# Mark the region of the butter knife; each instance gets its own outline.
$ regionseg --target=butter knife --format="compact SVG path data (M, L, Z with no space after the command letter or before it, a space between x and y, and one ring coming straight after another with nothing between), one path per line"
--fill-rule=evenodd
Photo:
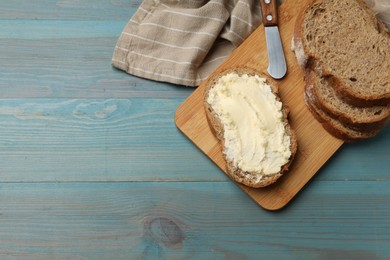
M284 54L279 31L278 26L277 5L276 0L260 0L265 31L267 49L268 57L268 68L267 70L270 76L276 79L280 79L284 77L287 71L286 62Z

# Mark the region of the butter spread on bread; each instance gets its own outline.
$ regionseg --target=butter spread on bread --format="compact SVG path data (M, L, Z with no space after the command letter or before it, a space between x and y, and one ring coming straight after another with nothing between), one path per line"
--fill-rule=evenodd
M242 72L230 71L218 76L206 90L205 101L209 121L223 144L223 153L228 165L229 174L237 181L252 187L260 187L268 185L276 181L287 168L296 150L296 141L287 120L287 113L275 90L269 83L266 78L262 77L255 73L246 73L245 68Z

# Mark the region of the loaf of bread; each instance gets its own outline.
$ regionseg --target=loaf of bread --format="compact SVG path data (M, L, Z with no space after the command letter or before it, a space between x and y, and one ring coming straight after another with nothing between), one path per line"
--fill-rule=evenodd
M333 86L338 93L348 102L357 106L379 105L377 104L387 105L390 101L390 36L385 30L383 23L377 20L372 10L367 6L363 0L316 0L298 18L294 34L294 41L299 50L299 59L302 66L307 67L312 63L321 70L323 76L332 76Z
M253 188L264 187L277 181L288 169L293 159L297 149L297 143L296 136L288 121L288 111L280 100L276 83L267 76L246 67L224 71L209 79L204 93L204 106L209 124L215 135L219 140L227 167L227 174L235 181Z
M390 116L390 38L383 24L377 20L371 9L367 6L363 0L313 0L297 19L292 45L298 62L304 70L306 84L305 91L305 102L314 116L324 127L327 131L336 137L348 141L352 141L367 138L374 136L388 123Z

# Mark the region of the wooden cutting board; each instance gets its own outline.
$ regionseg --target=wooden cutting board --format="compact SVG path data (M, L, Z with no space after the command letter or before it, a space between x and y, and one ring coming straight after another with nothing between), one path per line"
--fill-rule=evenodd
M296 17L310 0L299 1L287 0L279 7L279 27L288 68L288 72L284 79L277 81L282 101L290 110L290 123L297 133L298 145L298 150L290 171L283 176L277 183L265 188L254 189L238 184L246 193L262 207L268 210L278 210L285 206L304 186L336 151L344 142L329 135L315 119L307 108L304 101L304 85L303 72L297 63L294 54L291 50L291 41L293 34ZM226 173L226 165L222 155L220 144L211 131L208 124L203 106L203 94L207 79L185 101L176 111L175 120L177 127L218 166ZM264 26L257 28L241 46L235 50L232 54L211 76L222 70L244 65L266 72L268 64L264 31Z

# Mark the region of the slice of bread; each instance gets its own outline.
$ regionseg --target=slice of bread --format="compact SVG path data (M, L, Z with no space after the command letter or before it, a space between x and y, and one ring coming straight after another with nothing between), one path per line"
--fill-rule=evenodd
M348 104L342 100L331 86L327 77L320 77L312 70L305 70L305 79L307 83L306 92L310 92L316 102L318 108L325 112L330 116L340 121L350 128L359 131L371 131L384 126L389 121L390 111L390 105L386 106L358 107Z
M204 91L204 106L209 124L214 134L219 140L227 167L227 174L234 180L247 186L256 188L267 186L277 181L288 169L297 151L297 143L296 136L288 121L288 111L282 103L278 94L278 89L275 81L253 69L246 67L242 67L224 71L209 79Z
M336 119L331 117L326 113L319 108L314 97L312 96L310 91L305 90L305 94L304 96L307 106L312 113L316 120L321 123L325 130L327 130L330 134L339 139L341 139L347 142L353 142L359 140L370 138L374 136L379 132L381 128L375 129L368 131L360 131L350 128Z
M365 106L386 105L390 104L390 36L386 33L383 23L377 20L372 10L367 6L363 0L316 0L311 3L298 18L294 34L294 47L300 65L306 68L312 63L321 68L321 76L331 76L332 86L345 101L356 106Z

